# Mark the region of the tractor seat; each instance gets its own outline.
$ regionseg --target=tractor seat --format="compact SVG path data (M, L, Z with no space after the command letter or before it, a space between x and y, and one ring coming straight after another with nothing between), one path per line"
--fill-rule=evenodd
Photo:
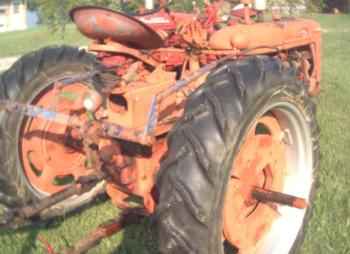
M137 49L156 49L162 47L164 43L163 39L150 27L139 20L122 13L101 7L89 6L82 6L73 9L70 13L71 18L76 25L80 32L90 39L101 41L109 39L119 43L124 44Z

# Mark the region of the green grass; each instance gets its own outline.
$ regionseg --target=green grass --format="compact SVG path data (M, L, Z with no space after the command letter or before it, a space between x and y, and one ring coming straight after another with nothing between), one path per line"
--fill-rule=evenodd
M308 229L306 240L301 254L350 254L350 166L349 162L350 150L350 56L350 16L337 16L317 15L311 17L318 20L325 30L324 37L322 94L317 100L319 110L318 117L322 132L321 138L322 154L322 160L320 172L320 185L312 221ZM52 244L58 250L78 240L88 231L107 219L115 217L118 212L109 202L101 202L96 206L88 209L80 214L59 220L50 225L36 229L32 228L18 232L0 232L0 254L12 253L16 254L39 253L45 253L36 238L40 234ZM148 254L155 253L151 235L149 231L149 222L146 221L143 225L136 226L120 234L102 242L100 246L90 253L142 254ZM7 36L8 43L13 43L22 35L18 34L11 42ZM14 46L11 52L17 53L26 52L19 46L20 51L16 51ZM46 40L45 45L55 40L43 37L42 40ZM35 43L31 42L31 46L40 47ZM0 44L3 45L3 38L1 34Z
M349 68L350 64L350 16L320 16L317 18L327 32L324 33L323 70L322 93L318 100L318 117L322 132L321 137L321 149L322 157L320 177L320 186L316 201L314 214L312 222L309 228L303 252L309 254L319 253L336 254L350 254L350 248L350 166L349 162L350 150L350 76Z
M77 46L86 44L87 40L76 30L74 25L68 25L64 38L63 39L61 33L53 33L45 26L41 26L23 31L17 32L19 31L14 32L0 33L0 58L11 56L21 55L27 53L31 51L36 50L45 46L67 44Z

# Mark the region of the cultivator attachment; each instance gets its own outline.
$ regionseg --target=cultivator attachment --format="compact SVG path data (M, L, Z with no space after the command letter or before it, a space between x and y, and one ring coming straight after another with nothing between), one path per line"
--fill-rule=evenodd
M0 224L0 228L19 228L30 225L33 221L42 219L40 216L41 212L54 206L74 196L82 195L92 190L97 184L106 179L106 175L100 171L99 173L82 177L81 177L73 184L67 188L52 195L42 199L39 202L10 210L6 211Z

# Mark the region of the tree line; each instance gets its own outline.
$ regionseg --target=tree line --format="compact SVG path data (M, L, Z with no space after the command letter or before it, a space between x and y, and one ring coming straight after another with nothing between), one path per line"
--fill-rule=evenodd
M122 9L131 12L137 10L138 6L143 4L144 0L49 0L27 0L30 8L38 10L41 22L46 24L53 30L61 29L64 33L65 25L70 22L69 17L69 10L76 6L83 5L94 5L101 6L118 10ZM292 6L298 4L305 4L313 11L331 11L335 8L343 12L350 12L350 0L268 0L270 5L289 4ZM178 10L190 11L193 7L193 0L176 0L172 2L171 8ZM196 0L197 6L204 6L204 0ZM239 0L227 0L230 2L235 3L239 3Z

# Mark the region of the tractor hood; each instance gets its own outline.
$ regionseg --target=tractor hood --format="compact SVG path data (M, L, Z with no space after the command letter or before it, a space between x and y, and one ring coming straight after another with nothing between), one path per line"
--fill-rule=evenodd
M72 9L70 13L71 18L81 33L87 37L94 40L101 40L110 39L119 43L126 44L131 47L139 49L155 49L163 46L163 41L159 35L150 27L137 19L116 11L104 8L91 6L83 6Z
M233 26L229 26L214 33L211 37L209 42L211 49L222 50L226 50L235 48L240 49L269 48L276 48L289 43L293 46L293 41L308 40L311 38L315 38L320 36L321 30L320 26L316 21L301 19L286 19L284 20L267 22L248 24L238 24Z

